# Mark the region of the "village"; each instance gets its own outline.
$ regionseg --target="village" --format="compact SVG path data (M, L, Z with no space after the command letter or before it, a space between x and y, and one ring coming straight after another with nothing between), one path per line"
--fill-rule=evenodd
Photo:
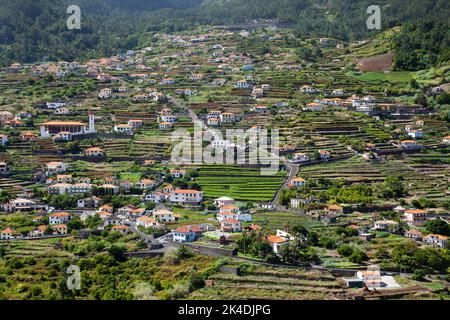
M156 33L152 35L151 46L117 55L84 61L64 61L27 64L15 63L0 72L0 135L2 145L0 155L0 245L6 257L27 257L39 246L59 252L58 257L89 256L94 250L83 248L83 254L74 251L85 243L113 235L127 257L155 257L167 255L174 248L188 248L197 254L243 262L282 268L304 268L327 273L328 281L337 281L335 297L361 287L368 295L393 290L400 294L438 294L448 289L448 243L450 211L449 159L450 141L450 124L440 117L440 96L449 95L448 68L438 75L440 83L401 71L386 71L392 63L391 54L377 52L378 40L351 43L329 38L297 38L288 30L270 26L246 30L234 30L211 27L175 34ZM241 129L251 135L266 130L279 132L278 169L274 175L262 175L258 161L248 163L173 163L174 136L180 128L192 135L197 124L203 133L216 130L224 135L227 129ZM249 151L255 142L248 138L243 145L214 136L208 145L215 151L241 152L249 159L253 156ZM440 262L416 267L403 260L398 252L404 250L409 253L424 252ZM211 295L221 282L231 281L227 276L215 275L206 280L207 287L193 293L199 297ZM379 53L382 63L372 64L366 52ZM426 96L418 92L418 85L427 87ZM241 297L255 297L252 292L243 290ZM309 53L299 52L292 42ZM310 292L326 292L321 288Z

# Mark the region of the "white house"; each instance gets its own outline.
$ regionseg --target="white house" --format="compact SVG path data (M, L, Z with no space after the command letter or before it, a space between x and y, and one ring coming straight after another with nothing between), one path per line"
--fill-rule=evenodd
M297 177L292 179L291 178L290 185L296 187L301 187L305 186L306 182L306 180L300 177Z
M434 245L438 247L443 248L447 246L448 237L446 236L441 235L437 234L429 234L424 237L423 238L423 242L427 243L428 244Z
M161 122L172 122L170 123L176 122L177 118L175 115L161 115L160 118Z
M174 126L172 122L160 122L159 125L159 129L164 130L170 129Z
M274 253L279 254L280 252L281 247L289 244L290 242L290 241L283 237L274 235L269 235L267 238L269 244L272 248L274 252Z
M147 190L152 189L155 185L155 181L151 179L141 179L136 185L139 189L143 190Z
M236 88L247 89L251 87L251 85L247 80L243 79L244 80L238 80L235 85Z
M374 228L372 229L379 230L386 230L390 227L394 227L399 225L399 223L395 221L391 220L380 220L374 222Z
M425 210L419 209L406 209L408 210L404 210L403 216L403 220L410 226L419 226L423 224L427 219L427 213Z
M186 170L182 169L174 169L170 170L170 175L174 178L181 178L186 175Z
M151 201L157 203L158 203L162 202L165 198L165 194L161 192L153 192L144 196L144 201Z
M71 214L67 212L58 212L51 214L49 217L49 224L52 225L63 224L67 222L71 219Z
M156 210L152 212L152 216L159 221L167 223L168 222L174 222L178 220L179 218L179 216L174 213L173 212L168 210L160 209L161 210Z
M16 238L18 234L14 229L7 227L9 228L6 228L0 232L0 240L11 240Z
M323 160L328 160L331 156L331 152L326 150L319 150L320 158Z
M101 89L98 95L99 98L102 99L107 99L111 97L112 95L112 90L109 88L105 88Z
M174 191L170 193L169 200L174 203L183 204L199 204L203 199L203 194L202 192L197 190L184 189L180 189Z
M133 133L133 128L131 125L127 124L118 124L114 126L114 131L117 133L121 134L132 135Z
M221 221L221 231L226 232L241 232L242 230L242 226L240 221L236 219L225 219Z
M292 159L292 162L305 162L310 160L309 155L305 153L303 153L297 152L299 153L294 153L294 155Z
M66 103L58 102L47 102L46 105L47 108L50 109L55 109L60 108L66 105Z
M156 220L150 217L146 216L142 216L136 219L136 225L141 226L142 226L145 228L160 228L164 226L161 224Z
M421 149L422 147L422 145L418 142L414 140L402 140L400 144L401 148L409 150L417 149Z
M424 134L422 130L411 130L406 134L412 138L416 139L419 138L423 138L424 136Z
M214 200L214 203L216 207L220 207L228 205L233 205L235 201L234 199L229 197L224 196L219 198L218 198Z

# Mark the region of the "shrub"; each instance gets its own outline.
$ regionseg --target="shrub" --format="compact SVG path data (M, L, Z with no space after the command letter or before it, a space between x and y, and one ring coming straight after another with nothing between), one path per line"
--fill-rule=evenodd
M189 289L192 291L202 288L205 286L205 282L203 278L199 274L195 273L191 275L189 279Z
M420 269L416 269L413 274L412 277L413 280L419 281L423 281L425 278L426 272L424 270Z
M6 264L7 266L8 267L12 269L19 269L23 267L25 267L24 266L23 262L16 257L12 257L14 258L9 259Z
M133 293L134 298L138 300L155 300L156 298L154 295L154 287L148 283L144 282L136 283Z
M173 299L178 299L186 297L189 293L189 285L184 283L178 283L173 286L173 288L169 289L168 292L169 297Z
M170 264L175 265L179 263L180 261L177 250L176 248L169 248L164 254L164 258L165 262Z
M339 247L337 251L342 256L350 256L352 255L354 251L353 247L349 245L344 244L340 246Z
M368 257L366 253L362 251L358 250L356 250L350 255L349 260L349 261L355 263L359 264L363 262L364 261L368 260Z

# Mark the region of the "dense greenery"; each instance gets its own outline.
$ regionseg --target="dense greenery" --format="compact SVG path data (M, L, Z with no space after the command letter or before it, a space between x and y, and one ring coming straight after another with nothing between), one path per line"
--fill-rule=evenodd
M69 60L114 54L136 47L151 45L153 39L144 32L164 31L169 32L189 29L202 24L229 24L246 23L253 19L272 19L295 26L299 34L335 36L345 40L353 40L368 36L376 32L366 28L367 7L372 4L369 0L355 2L351 0L263 0L259 1L233 0L228 1L208 0L161 0L151 1L137 0L129 1L107 0L81 0L76 3L81 7L82 22L82 30L67 30L66 19L70 16L66 12L67 6L72 3L66 0L18 0L14 1L0 0L0 63L6 65L14 61L26 62L49 59L54 60L62 59ZM401 54L395 65L399 68L415 69L448 59L448 42L444 23L429 25L424 23L417 25L409 24L397 41L397 51ZM448 12L448 2L444 0L385 0L379 2L382 12L382 29L389 28L404 22L413 22L431 18L446 23ZM409 49L415 53L408 58ZM427 59L419 61L422 55Z
M113 245L109 247L108 252L101 252L102 248L97 248L98 253L79 259L57 259L53 258L37 259L30 257L9 257L5 259L0 259L0 299L99 299L103 300L124 299L133 299L146 300L183 298L191 292L204 286L204 280L219 268L223 261L203 256L194 256L183 247L173 252L177 259L157 258L141 259L135 258L124 261L121 248ZM77 264L81 270L81 290L69 290L66 285L68 274L66 273L67 267L72 264ZM39 281L31 281L29 275L39 273Z
M404 70L419 70L429 68L439 63L443 63L450 60L450 32L447 24L430 21L423 21L414 24L410 23L405 25L397 36L395 42L396 48L395 67Z

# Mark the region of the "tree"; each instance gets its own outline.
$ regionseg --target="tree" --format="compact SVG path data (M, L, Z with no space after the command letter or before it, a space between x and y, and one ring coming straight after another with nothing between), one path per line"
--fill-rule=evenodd
M347 256L345 257L352 255L352 254L354 251L353 247L349 245L345 244L344 244L340 246L339 246L337 250L340 255L343 256Z
M426 222L424 226L430 233L443 235L448 236L450 235L450 229L448 224L446 221L439 219L434 219Z
M360 264L364 261L368 260L368 257L366 253L360 250L355 250L349 257L349 261L355 263Z
M124 252L125 254L126 248L125 247L112 244L108 251L111 256L117 261L125 261L125 257Z
M79 217L75 217L74 219L70 220L67 224L67 225L69 232L73 230L80 230L82 228L83 224L80 219Z
M416 269L413 274L412 277L413 280L419 281L423 281L425 279L426 273L424 270L420 269Z

